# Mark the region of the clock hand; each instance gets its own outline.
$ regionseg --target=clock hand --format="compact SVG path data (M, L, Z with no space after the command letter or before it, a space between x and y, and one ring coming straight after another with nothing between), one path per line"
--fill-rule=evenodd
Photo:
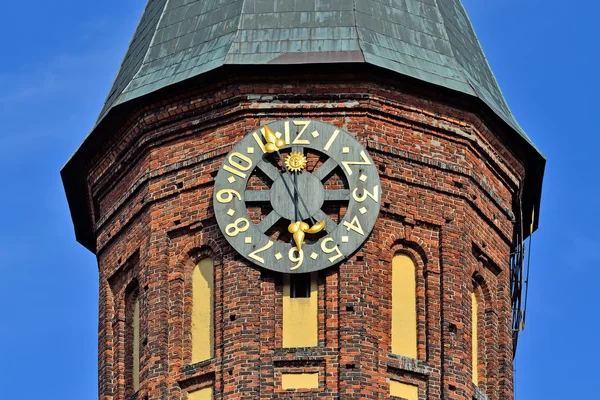
M265 146L265 151L270 154L275 152L279 155L280 164L283 170L287 172L280 153L279 154L279 149L285 146L285 141L277 137L275 133L266 125L264 125L264 136L267 142ZM296 194L295 192L293 196L286 179L282 179L286 190L292 199L294 203L295 209L295 216L298 220L298 212L297 201L295 201Z
M281 164L284 169L285 172L290 180L291 180L295 190L295 194L299 199L307 212L308 212L308 208L298 188L297 183L295 177L296 176L292 177L290 172L287 169L283 163L283 158L280 153L281 152L277 151L278 156ZM313 225L316 224L316 220L311 216L309 215L308 217ZM298 210L297 203L297 201L295 201L296 206L296 210Z
M282 139L278 139L271 129L266 125L264 127L266 143L265 148L266 152L271 153L276 152L278 156L281 166L293 185L295 190L292 198L295 208L295 216L296 222L292 222L288 227L288 232L292 233L294 241L298 250L301 251L305 236L306 233L312 234L320 232L325 226L325 222L324 220L318 223L316 221L311 215L309 215L312 225L311 226L299 220L298 198L302 203L308 214L308 208L298 189L297 180L297 175L292 176L286 167L279 149L283 147L285 143ZM286 188L290 194L290 192L285 179L283 179Z
M295 205L296 215L296 219L298 219L299 213L297 200L295 199L297 196L308 213L308 208L298 189L297 183L295 178L293 178L288 170L285 166L283 159L279 150L285 146L285 141L277 137L275 133L266 125L264 125L265 137L267 143L265 146L266 153L270 153L277 152L281 166L293 185L295 190L295 194L293 200ZM310 218L312 224L316 226L316 221L313 217L309 215L309 220ZM284 181L285 184L285 178Z
M298 175L294 174L293 179L294 189L295 187L294 196L295 218L296 221L300 220L299 219L298 196L297 183L297 176ZM281 155L280 158L281 160Z

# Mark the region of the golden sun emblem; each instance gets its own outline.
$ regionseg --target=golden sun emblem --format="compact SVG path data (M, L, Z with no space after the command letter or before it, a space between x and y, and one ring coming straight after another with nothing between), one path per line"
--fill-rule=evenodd
M306 168L307 162L307 158L302 153L298 153L292 152L287 156L285 160L285 164L288 170L293 172L297 172L302 170Z

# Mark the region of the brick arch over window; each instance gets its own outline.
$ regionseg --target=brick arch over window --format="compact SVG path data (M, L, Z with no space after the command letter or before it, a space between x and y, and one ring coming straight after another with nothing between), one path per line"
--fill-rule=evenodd
M393 252L382 252L382 260L391 261L392 256L398 251L403 251L412 257L415 262L421 265L425 268L429 266L429 264L434 258L429 246L420 238L414 234L409 233L402 224L391 221L390 220L391 228L395 231L391 233L386 232L386 235L382 239L384 249L391 249Z

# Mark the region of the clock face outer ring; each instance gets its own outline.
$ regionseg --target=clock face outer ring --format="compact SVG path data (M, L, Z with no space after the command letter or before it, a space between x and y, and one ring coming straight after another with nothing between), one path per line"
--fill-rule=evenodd
M381 200L381 185L376 165L362 145L348 133L334 126L316 120L287 120L268 123L268 127L287 142L282 150L291 149L295 151L302 148L321 153L334 160L345 175L349 188L347 212L334 230L314 243L307 242L302 246L303 260L299 263L300 255L293 243L286 243L271 239L260 231L248 215L245 194L248 181L255 169L261 166L264 158L272 157L279 162L277 153L264 153L263 149L266 142L263 135L264 127L259 128L242 138L226 156L215 179L213 201L215 216L221 232L234 249L252 263L270 270L287 273L305 273L321 270L340 263L354 253L367 239L375 224L379 213ZM311 193L301 193L304 198ZM240 197L230 191L238 192ZM261 140L262 146L257 141Z

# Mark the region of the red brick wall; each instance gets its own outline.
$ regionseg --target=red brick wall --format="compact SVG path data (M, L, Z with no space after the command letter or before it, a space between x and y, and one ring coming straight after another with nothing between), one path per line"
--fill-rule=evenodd
M476 114L407 92L375 77L357 76L298 77L286 79L239 78L192 88L184 94L137 110L91 159L87 171L96 228L100 276L99 377L100 399L123 400L128 383L124 318L126 290L136 281L141 301L141 386L137 399L186 399L186 391L212 384L219 398L316 398L371 399L388 398L390 378L420 386L420 399L513 398L509 257L513 226L512 201L523 177L523 165ZM217 229L212 207L212 179L233 143L266 122L290 117L317 119L355 133L379 167L382 187L382 209L375 229L361 250L345 263L319 274L319 347L309 349L282 349L282 277L250 264L234 252ZM407 253L417 264L418 361L390 355L391 257L398 251ZM196 261L208 255L215 259L215 358L190 366L191 271ZM479 391L471 384L471 296L474 289L480 303ZM291 392L280 390L281 372L320 372L320 390Z

